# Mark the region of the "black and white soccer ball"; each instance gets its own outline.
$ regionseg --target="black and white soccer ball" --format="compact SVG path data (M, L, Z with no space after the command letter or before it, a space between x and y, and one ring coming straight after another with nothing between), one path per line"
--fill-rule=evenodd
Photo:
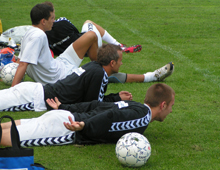
M131 132L124 135L119 139L116 145L115 152L116 150L116 157L118 158L119 162L126 166L131 167L138 167L142 166L147 162L151 155L151 146L147 138L144 136L140 134L135 132Z
M6 65L5 65L1 71L1 77L4 83L8 85L11 85L15 75L17 68L19 64L17 63L10 63Z

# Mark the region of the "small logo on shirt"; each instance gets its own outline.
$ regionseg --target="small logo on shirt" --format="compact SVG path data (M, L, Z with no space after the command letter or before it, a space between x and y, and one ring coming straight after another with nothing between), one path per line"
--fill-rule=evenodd
M85 72L85 70L81 67L74 70L74 72L79 76Z

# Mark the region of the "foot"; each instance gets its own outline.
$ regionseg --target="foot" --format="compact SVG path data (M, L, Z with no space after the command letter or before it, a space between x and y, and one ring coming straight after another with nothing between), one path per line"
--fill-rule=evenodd
M139 45L129 46L131 47L126 47L126 45L122 44L120 45L123 51L123 52L130 53L140 52L142 48L142 46L138 44Z
M154 71L155 75L155 76L157 79L157 81L163 81L164 79L172 74L174 70L174 64L175 63L171 62L162 67Z

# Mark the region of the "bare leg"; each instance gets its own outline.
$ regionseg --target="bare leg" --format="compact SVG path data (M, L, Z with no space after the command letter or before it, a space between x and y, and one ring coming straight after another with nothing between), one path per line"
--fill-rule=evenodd
M2 137L0 145L5 146L9 146L13 145L11 143L11 135L10 130L11 132L11 122L6 122L8 123L3 123L1 124L2 130ZM16 127L18 125L20 125L20 120L15 120Z
M144 82L145 76L142 74L129 74L118 72L120 73L115 73L110 76L109 79L109 83L124 83L139 82Z
M10 122L2 123L1 125L2 129L6 129L11 127L11 120ZM20 125L20 120L15 120L15 122L16 126Z
M2 132L2 138L0 144L2 146L12 146L11 141L11 137L10 128L6 128L8 129L3 129Z
M144 80L144 75L139 74L141 75L137 74L127 74L127 76L126 83L137 82L143 82Z
M80 59L84 59L82 58L85 56L86 52L92 61L97 59L97 52L98 46L97 41L97 37L95 33L91 31L84 33L80 38L79 38L75 41L74 41L72 45L75 51Z

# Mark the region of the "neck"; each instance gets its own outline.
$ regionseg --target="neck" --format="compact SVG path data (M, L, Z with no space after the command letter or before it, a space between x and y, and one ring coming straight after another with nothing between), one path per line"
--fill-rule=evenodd
M109 77L112 73L113 75L111 68L110 69L109 65L105 66L102 66L103 68L106 72Z
M151 121L152 123L155 119L156 121L156 117L159 111L159 108L157 107L151 107L147 104L150 108L151 110Z
M32 25L32 26L40 29L45 32L45 31L41 25L39 24L37 25Z

